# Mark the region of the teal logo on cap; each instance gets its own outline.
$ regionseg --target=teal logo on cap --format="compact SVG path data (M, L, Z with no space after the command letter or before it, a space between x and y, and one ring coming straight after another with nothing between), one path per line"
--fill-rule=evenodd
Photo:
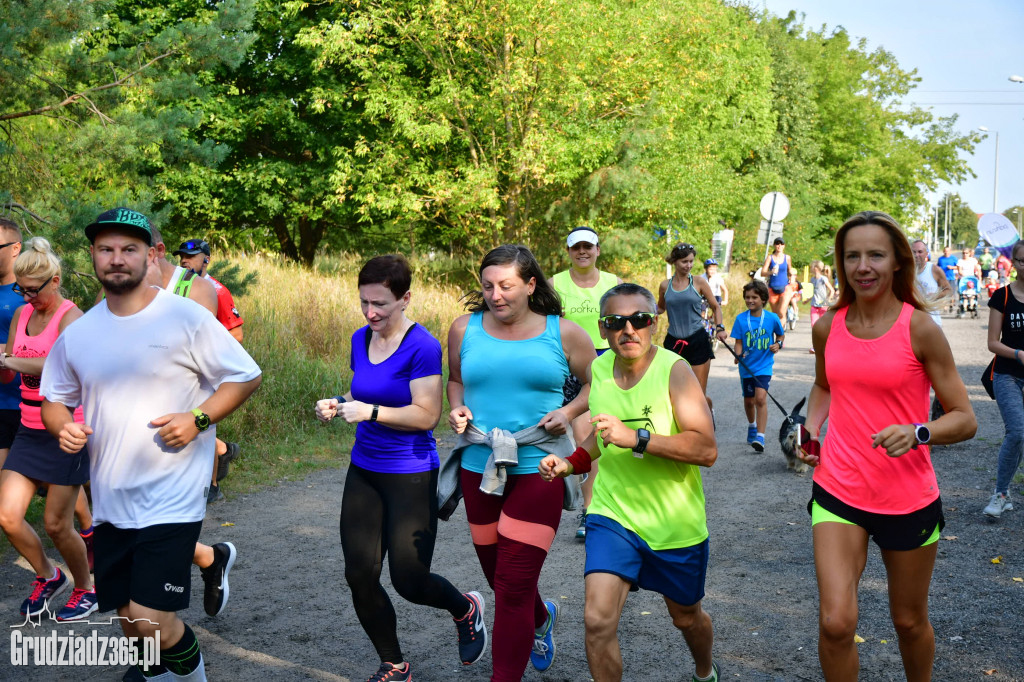
M149 231L149 221L143 214L129 209L117 209L117 213L110 217L110 219L98 221L96 222L127 224L140 227Z

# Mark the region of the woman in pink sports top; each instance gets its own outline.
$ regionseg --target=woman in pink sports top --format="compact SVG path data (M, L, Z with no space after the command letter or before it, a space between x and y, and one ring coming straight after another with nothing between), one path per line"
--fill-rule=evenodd
M806 427L812 440L805 444L801 459L816 467L811 504L815 565L819 591L819 658L826 681L857 681L860 664L854 639L858 616L857 587L866 563L869 537L879 546L887 572L890 609L908 682L931 680L935 635L928 618L928 591L944 517L928 445L956 443L973 437L977 424L948 343L915 288L916 269L909 242L894 219L884 213L867 210L848 219L836 233L835 249L840 299L813 328L812 337L816 358L816 378L810 394ZM929 423L929 387L933 387L947 413ZM830 421L824 442L819 444L817 435L826 418Z
M74 529L72 519L82 486L89 478L89 461L87 449L73 456L63 452L54 437L47 432L40 420L41 397L38 390L45 359L59 334L83 314L74 303L64 298L60 291L61 265L46 239L35 237L26 242L14 265L16 281L15 292L22 295L27 303L16 310L12 320L7 351L0 358L0 381L9 382L20 372L22 383L22 420L0 475L0 526L18 552L30 563L36 574L31 593L21 606L21 614L28 616L39 614L45 608L57 609L55 615L61 621L81 620L97 609L85 540ZM66 563L75 585L63 609L56 597L70 586L68 577L48 559L37 534L24 517L33 497L40 485L47 489L44 519L47 532ZM81 409L76 412L76 420L81 420Z

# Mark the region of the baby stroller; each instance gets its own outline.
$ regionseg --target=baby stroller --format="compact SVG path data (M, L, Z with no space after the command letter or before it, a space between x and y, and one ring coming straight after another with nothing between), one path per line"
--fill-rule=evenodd
M958 281L959 307L958 317L964 317L969 314L973 318L978 318L979 281L977 277L971 276L965 276Z

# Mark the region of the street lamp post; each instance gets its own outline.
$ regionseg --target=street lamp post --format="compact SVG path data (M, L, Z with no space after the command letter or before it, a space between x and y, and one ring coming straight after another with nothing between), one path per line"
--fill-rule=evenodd
M991 132L995 132L995 155L994 178L993 201L992 211L994 214L997 210L998 188L999 147L999 131L990 131L986 126L979 126L978 130L986 133Z

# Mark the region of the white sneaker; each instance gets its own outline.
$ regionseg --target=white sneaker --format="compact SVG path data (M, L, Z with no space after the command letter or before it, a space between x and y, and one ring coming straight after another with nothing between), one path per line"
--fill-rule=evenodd
M983 514L993 518L999 518L1004 511L1012 511L1013 507L1012 503L1007 495L994 493L991 498L989 503L983 510Z

